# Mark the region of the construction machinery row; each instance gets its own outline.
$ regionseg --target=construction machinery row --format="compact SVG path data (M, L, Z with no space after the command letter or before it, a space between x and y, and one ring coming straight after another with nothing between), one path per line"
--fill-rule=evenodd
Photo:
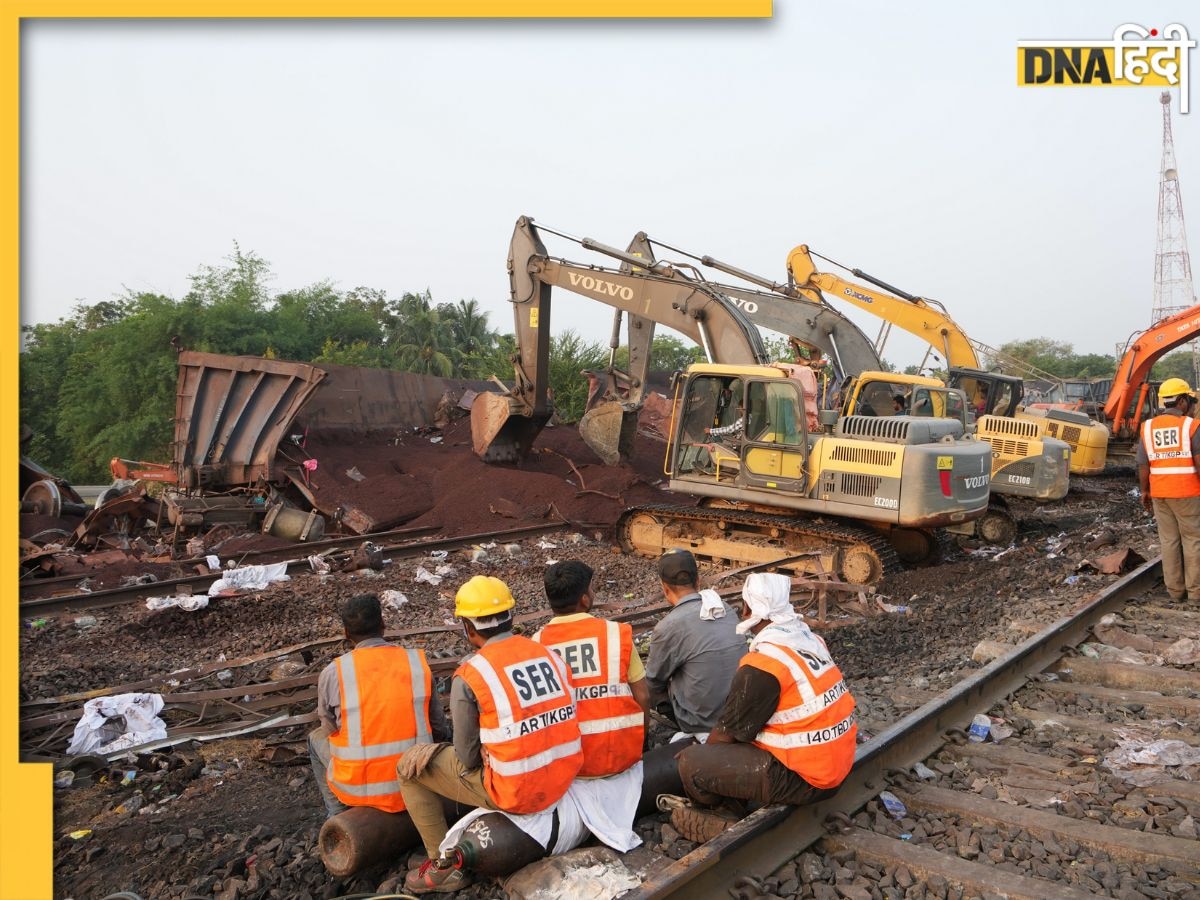
M940 303L906 293L856 269L847 270L872 288L818 270L808 247L800 244L788 257L786 282L777 281L637 235L625 251L547 228L523 216L514 229L508 263L517 342L512 390L479 396L471 412L475 451L488 462L519 462L553 412L548 380L552 289L561 288L615 308L610 357L602 389L579 424L585 442L610 464L628 454L645 394L655 327L670 327L702 347L705 360L676 375L664 469L670 491L697 499L697 505L630 508L618 524L623 548L650 556L673 546L686 546L702 557L745 566L777 561L793 570L831 574L853 583L870 584L900 563L932 563L940 555L939 529L975 535L992 544L1009 544L1018 531L1005 497L1052 502L1066 495L1070 476L1103 472L1109 453L1109 428L1074 410L1026 408L1022 376L984 369L983 360L1035 377L1043 374L967 336ZM946 363L947 380L881 371L880 346L893 324L923 339ZM1173 333L1118 371L1117 385L1138 397L1113 398L1117 439L1137 432L1129 411L1144 415L1145 384L1152 361L1187 339ZM541 238L544 231L617 261L618 265L575 262L550 255ZM809 353L807 362L768 360L759 328L780 332ZM834 297L882 318L885 326L875 345L828 301ZM714 269L750 285L723 284L705 276L700 267ZM628 368L615 365L625 323ZM660 261L655 247L686 256L690 262Z

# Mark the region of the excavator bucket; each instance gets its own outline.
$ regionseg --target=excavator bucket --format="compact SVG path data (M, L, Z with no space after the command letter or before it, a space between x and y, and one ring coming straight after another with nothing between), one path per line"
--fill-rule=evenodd
M527 456L534 440L550 417L529 415L523 408L518 408L508 396L490 392L483 392L476 396L471 408L471 423L473 451L485 462L519 462Z
M586 445L598 455L605 465L614 466L632 454L633 440L637 427L638 410L628 410L617 400L599 403L584 413L579 422L579 431Z

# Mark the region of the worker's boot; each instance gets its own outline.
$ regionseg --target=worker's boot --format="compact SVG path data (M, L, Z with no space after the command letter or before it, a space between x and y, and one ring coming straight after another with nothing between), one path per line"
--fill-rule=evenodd
M721 834L739 818L735 814L723 809L706 809L688 805L674 808L671 812L671 824L683 838L698 843L705 843Z
M455 853L453 858L427 859L418 869L410 871L405 879L404 890L414 895L429 893L452 893L472 885L475 879L468 871L463 868L461 855Z

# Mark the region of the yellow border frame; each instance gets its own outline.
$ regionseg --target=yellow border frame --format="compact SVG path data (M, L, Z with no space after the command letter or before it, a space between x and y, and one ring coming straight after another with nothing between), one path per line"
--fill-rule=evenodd
M0 164L8 174L1 190L5 252L0 259L0 279L7 288L0 331L15 349L19 340L19 113L20 36L22 19L94 17L115 18L362 18L769 18L772 14L772 0L493 0L454 3L449 0L357 0L343 4L312 0L257 0L253 2L189 2L166 4L159 0L111 0L98 4L73 0L26 1L0 0L0 60L8 60L0 74L0 120L9 123ZM18 765L19 619L16 597L3 592L11 609L0 645L0 817L0 900L32 900L53 896L53 865L52 779L49 765ZM10 549L3 575L10 586L17 583L18 503L15 456L19 455L17 416L0 416L0 471L11 474L0 483L0 545ZM0 408L19 409L17 355L0 355Z

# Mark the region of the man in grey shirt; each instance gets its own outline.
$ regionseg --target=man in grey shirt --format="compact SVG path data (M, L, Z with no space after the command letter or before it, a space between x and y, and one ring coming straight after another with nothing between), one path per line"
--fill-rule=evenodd
M655 703L669 696L675 719L681 731L690 734L706 734L716 725L740 659L748 652L746 639L736 633L737 618L723 602L716 617L701 617L702 608L696 559L688 550L674 549L660 557L659 570L664 597L673 607L659 622L653 630L646 667L647 682Z

